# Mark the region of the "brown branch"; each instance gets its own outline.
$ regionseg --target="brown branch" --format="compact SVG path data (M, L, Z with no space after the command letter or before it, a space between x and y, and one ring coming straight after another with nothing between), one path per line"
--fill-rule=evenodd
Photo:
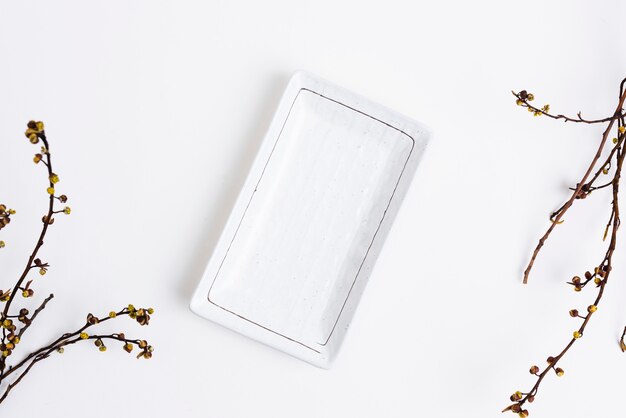
M570 122L590 124L606 123L607 122L614 121L623 117L624 117L620 107L613 116L600 119L590 120L582 118L581 112L578 112L576 118L571 117L561 114L552 114L541 108L536 107L529 103L529 99L522 93L525 91L519 92L512 91L512 93L518 100L519 105L528 109L535 113L540 114L552 119L558 120L562 120L565 122Z
M72 332L63 334L51 343L31 353L26 357L14 366L10 367L0 378L0 383L9 375L13 373L18 369L24 366L28 361L44 351L68 338L71 338L79 335L92 326L99 323L105 322L114 318L108 316L106 317L98 318L97 322L93 323L86 322L82 327ZM117 312L115 317L126 315L131 313L125 308L118 312Z
M50 294L34 312L32 316L30 317L30 321L23 327L20 330L17 335L20 339L21 338L26 330L31 326L33 322L40 312L44 310L47 304L50 300L54 298L54 294Z
M46 217L47 221L43 223L42 229L36 244L28 260L27 264L20 277L16 283L2 312L1 318L3 319L7 317L12 302L17 292L26 278L29 271L30 271L40 249L43 245L45 236L47 232L54 209L54 194L49 194L49 200L48 211ZM54 187L53 181L49 178L53 175L51 158L49 146L48 142L44 135L42 135L41 139L47 151L45 155L48 164L46 164L48 173L49 187Z
M579 197L584 185L585 185L597 162L601 156L612 128L616 119L615 118L611 118L608 126L603 133L601 142L590 164L581 180L570 198L562 207L552 222L549 228L540 239L529 261L524 273L523 283L526 284L535 261L543 245L563 216L572 205L578 196ZM622 116L620 112L626 98L626 91L621 96L618 105L614 114Z
M21 309L19 315L11 314L11 305L20 290L26 298L33 295L31 284L34 280L28 278L29 271L38 268L41 275L45 274L50 264L40 261L37 255L42 247L49 227L54 221L53 216L58 213L71 214L68 206L62 210L55 210L55 199L62 203L68 201L65 195L55 196L55 185L59 179L52 169L51 155L42 122L30 121L25 133L31 143L36 144L41 140L44 146L40 155L36 154L33 160L37 163L42 162L46 167L49 185L49 197L48 212L42 219L43 225L37 241L24 269L12 289L0 293L1 299L7 302L0 313L0 323L2 327L2 334L0 344L0 384L8 383L4 392L0 397L0 404L4 401L15 386L19 384L35 364L48 357L55 350L62 352L64 346L74 344L80 341L93 340L100 351L107 351L102 340L113 340L123 342L125 351L130 353L134 348L133 344L137 344L139 348L138 358L143 357L147 359L152 358L152 347L144 340L128 339L121 333L89 335L86 330L95 325L126 314L141 325L148 325L153 310L144 308L136 309L131 305L117 312L112 312L107 316L99 318L89 314L84 325L72 332L63 334L52 342L28 354L17 363L6 368L8 359L14 358L15 351L21 338L55 295L49 294L28 318L28 309ZM11 215L16 212L0 204L0 229L9 223ZM24 324L18 331L14 322L15 318ZM0 242L0 247L4 246L4 242Z
M592 191L612 185L612 193L611 214L605 230L603 241L611 227L611 239L602 262L594 269L594 273L586 272L584 281L575 276L569 284L573 285L575 290L580 291L592 281L598 286L598 292L593 302L587 309L587 315L581 316L576 309L570 311L570 316L583 319L578 329L574 331L573 336L557 356L547 358L548 365L541 373L538 366L531 366L530 373L537 376L537 380L528 393L516 392L510 398L514 403L506 407L503 411L511 411L519 414L522 418L528 416L528 412L524 407L527 402L533 402L542 382L549 373L553 371L559 376L564 373L563 369L556 367L560 361L573 346L578 339L582 337L593 315L597 311L613 268L612 263L617 241L617 235L620 224L619 190L622 170L626 153L626 143L624 139L624 115L620 114L619 116L610 120L606 120L609 124L603 135L602 143L583 179L578 185L572 198L562 208L557 211L554 221L558 221L581 191L585 193L584 197ZM592 170L599 157L615 120L618 120L618 140L606 161L591 181L587 182L586 178ZM614 155L617 162L612 181L604 185L594 188L590 187L605 167L610 166ZM624 88L626 78L620 84L620 98L617 115L620 111L626 95ZM619 341L622 351L626 351L626 326ZM525 279L535 257L544 241L540 241L526 272ZM552 227L542 239L546 238L557 222L553 222Z

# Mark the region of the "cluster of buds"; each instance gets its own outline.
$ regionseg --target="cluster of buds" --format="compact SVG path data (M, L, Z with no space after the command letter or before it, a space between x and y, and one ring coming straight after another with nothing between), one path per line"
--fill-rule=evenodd
M150 315L154 313L153 308L141 308L137 309L130 303L127 308L129 316L137 321L141 325L149 325Z
M44 126L43 122L39 121L29 121L27 125L27 130L25 131L25 135L29 140L33 144L37 144L40 139L45 139L45 135Z
M28 326L31 322L31 320L28 316L29 312L29 310L25 308L21 308L19 312L18 319L20 322Z
M12 209L7 209L7 206L3 204L0 204L0 230L7 226L10 223L11 219L11 215L15 214L16 212ZM0 248L4 248L5 246L5 242L1 240L0 241Z
M575 292L580 292L588 284L593 281L596 287L600 287L605 281L606 276L610 269L610 268L606 263L604 265L594 268L593 273L590 271L586 271L584 275L584 279L582 279L578 276L574 276L571 281L567 283L573 286Z
M3 333L8 333L8 337L6 341L0 344L0 351L3 358L5 358L11 355L12 351L19 340L15 333L17 328L11 319L5 318L0 325L3 329Z
M518 106L522 106L526 107L529 112L533 114L533 116L540 116L546 114L550 111L550 106L548 103L540 108L535 107L529 104L529 102L533 101L535 98L533 94L529 93L525 90L519 92L514 94L516 97L516 103Z
M514 403L505 408L502 412L510 411L517 414L520 418L525 418L529 416L528 410L522 408L525 401L532 402L534 401L534 396L527 394L521 392L521 391L517 391L510 396L510 400Z
M152 353L154 350L152 346L148 344L146 340L142 340L138 342L138 346L141 351L137 354L136 358L138 359L140 358L149 359L152 357ZM130 353L130 352L125 346L125 350ZM130 350L132 351L132 347Z

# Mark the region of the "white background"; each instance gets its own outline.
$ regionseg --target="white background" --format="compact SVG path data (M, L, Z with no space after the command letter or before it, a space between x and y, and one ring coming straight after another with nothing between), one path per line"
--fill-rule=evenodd
M595 149L601 129L533 118L515 105L509 90L527 88L556 111L604 117L613 111L626 60L622 43L624 7L619 1L502 2L344 1L0 1L0 200L19 211L1 236L9 244L0 255L0 288L6 288L23 266L37 233L46 204L44 167L30 162L36 148L22 134L30 118L45 120L60 180L58 190L69 195L73 214L56 220L41 255L53 268L35 287L39 300L53 289L56 296L22 344L31 348L81 324L87 311L101 314L130 302L156 308L151 326L143 328L123 317L111 330L148 338L156 347L153 361L136 361L114 345L104 355L86 343L38 364L1 407L3 416L99 417L128 416L172 417L498 417L511 392L530 388L533 380L526 370L562 348L578 324L566 314L571 307L583 309L593 297L591 289L576 295L564 282L601 260L603 226L609 213L609 195L598 193L573 208L546 247L528 287L520 284L523 265L541 232L548 226L547 215L567 197L567 186L575 184ZM334 369L321 371L195 316L186 307L253 159L289 76L296 69L308 70L428 124L436 133L378 262ZM616 344L626 319L626 258L620 244L606 298L582 340L563 361L564 378L548 377L530 413L537 417L621 417L626 359Z

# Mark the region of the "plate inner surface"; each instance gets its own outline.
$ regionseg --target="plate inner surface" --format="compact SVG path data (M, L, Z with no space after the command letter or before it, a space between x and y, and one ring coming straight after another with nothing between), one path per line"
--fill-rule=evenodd
M310 348L327 343L377 232L413 148L414 141L403 132L341 103L306 89L300 89L278 136L242 218L212 284L208 297L210 302L253 323Z

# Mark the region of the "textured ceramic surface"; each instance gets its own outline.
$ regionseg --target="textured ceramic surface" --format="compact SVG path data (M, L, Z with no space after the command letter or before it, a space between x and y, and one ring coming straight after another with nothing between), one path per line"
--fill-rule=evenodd
M287 87L273 121L191 304L192 311L320 367L329 367L338 350L380 249L430 135L422 125L308 74L296 72Z

